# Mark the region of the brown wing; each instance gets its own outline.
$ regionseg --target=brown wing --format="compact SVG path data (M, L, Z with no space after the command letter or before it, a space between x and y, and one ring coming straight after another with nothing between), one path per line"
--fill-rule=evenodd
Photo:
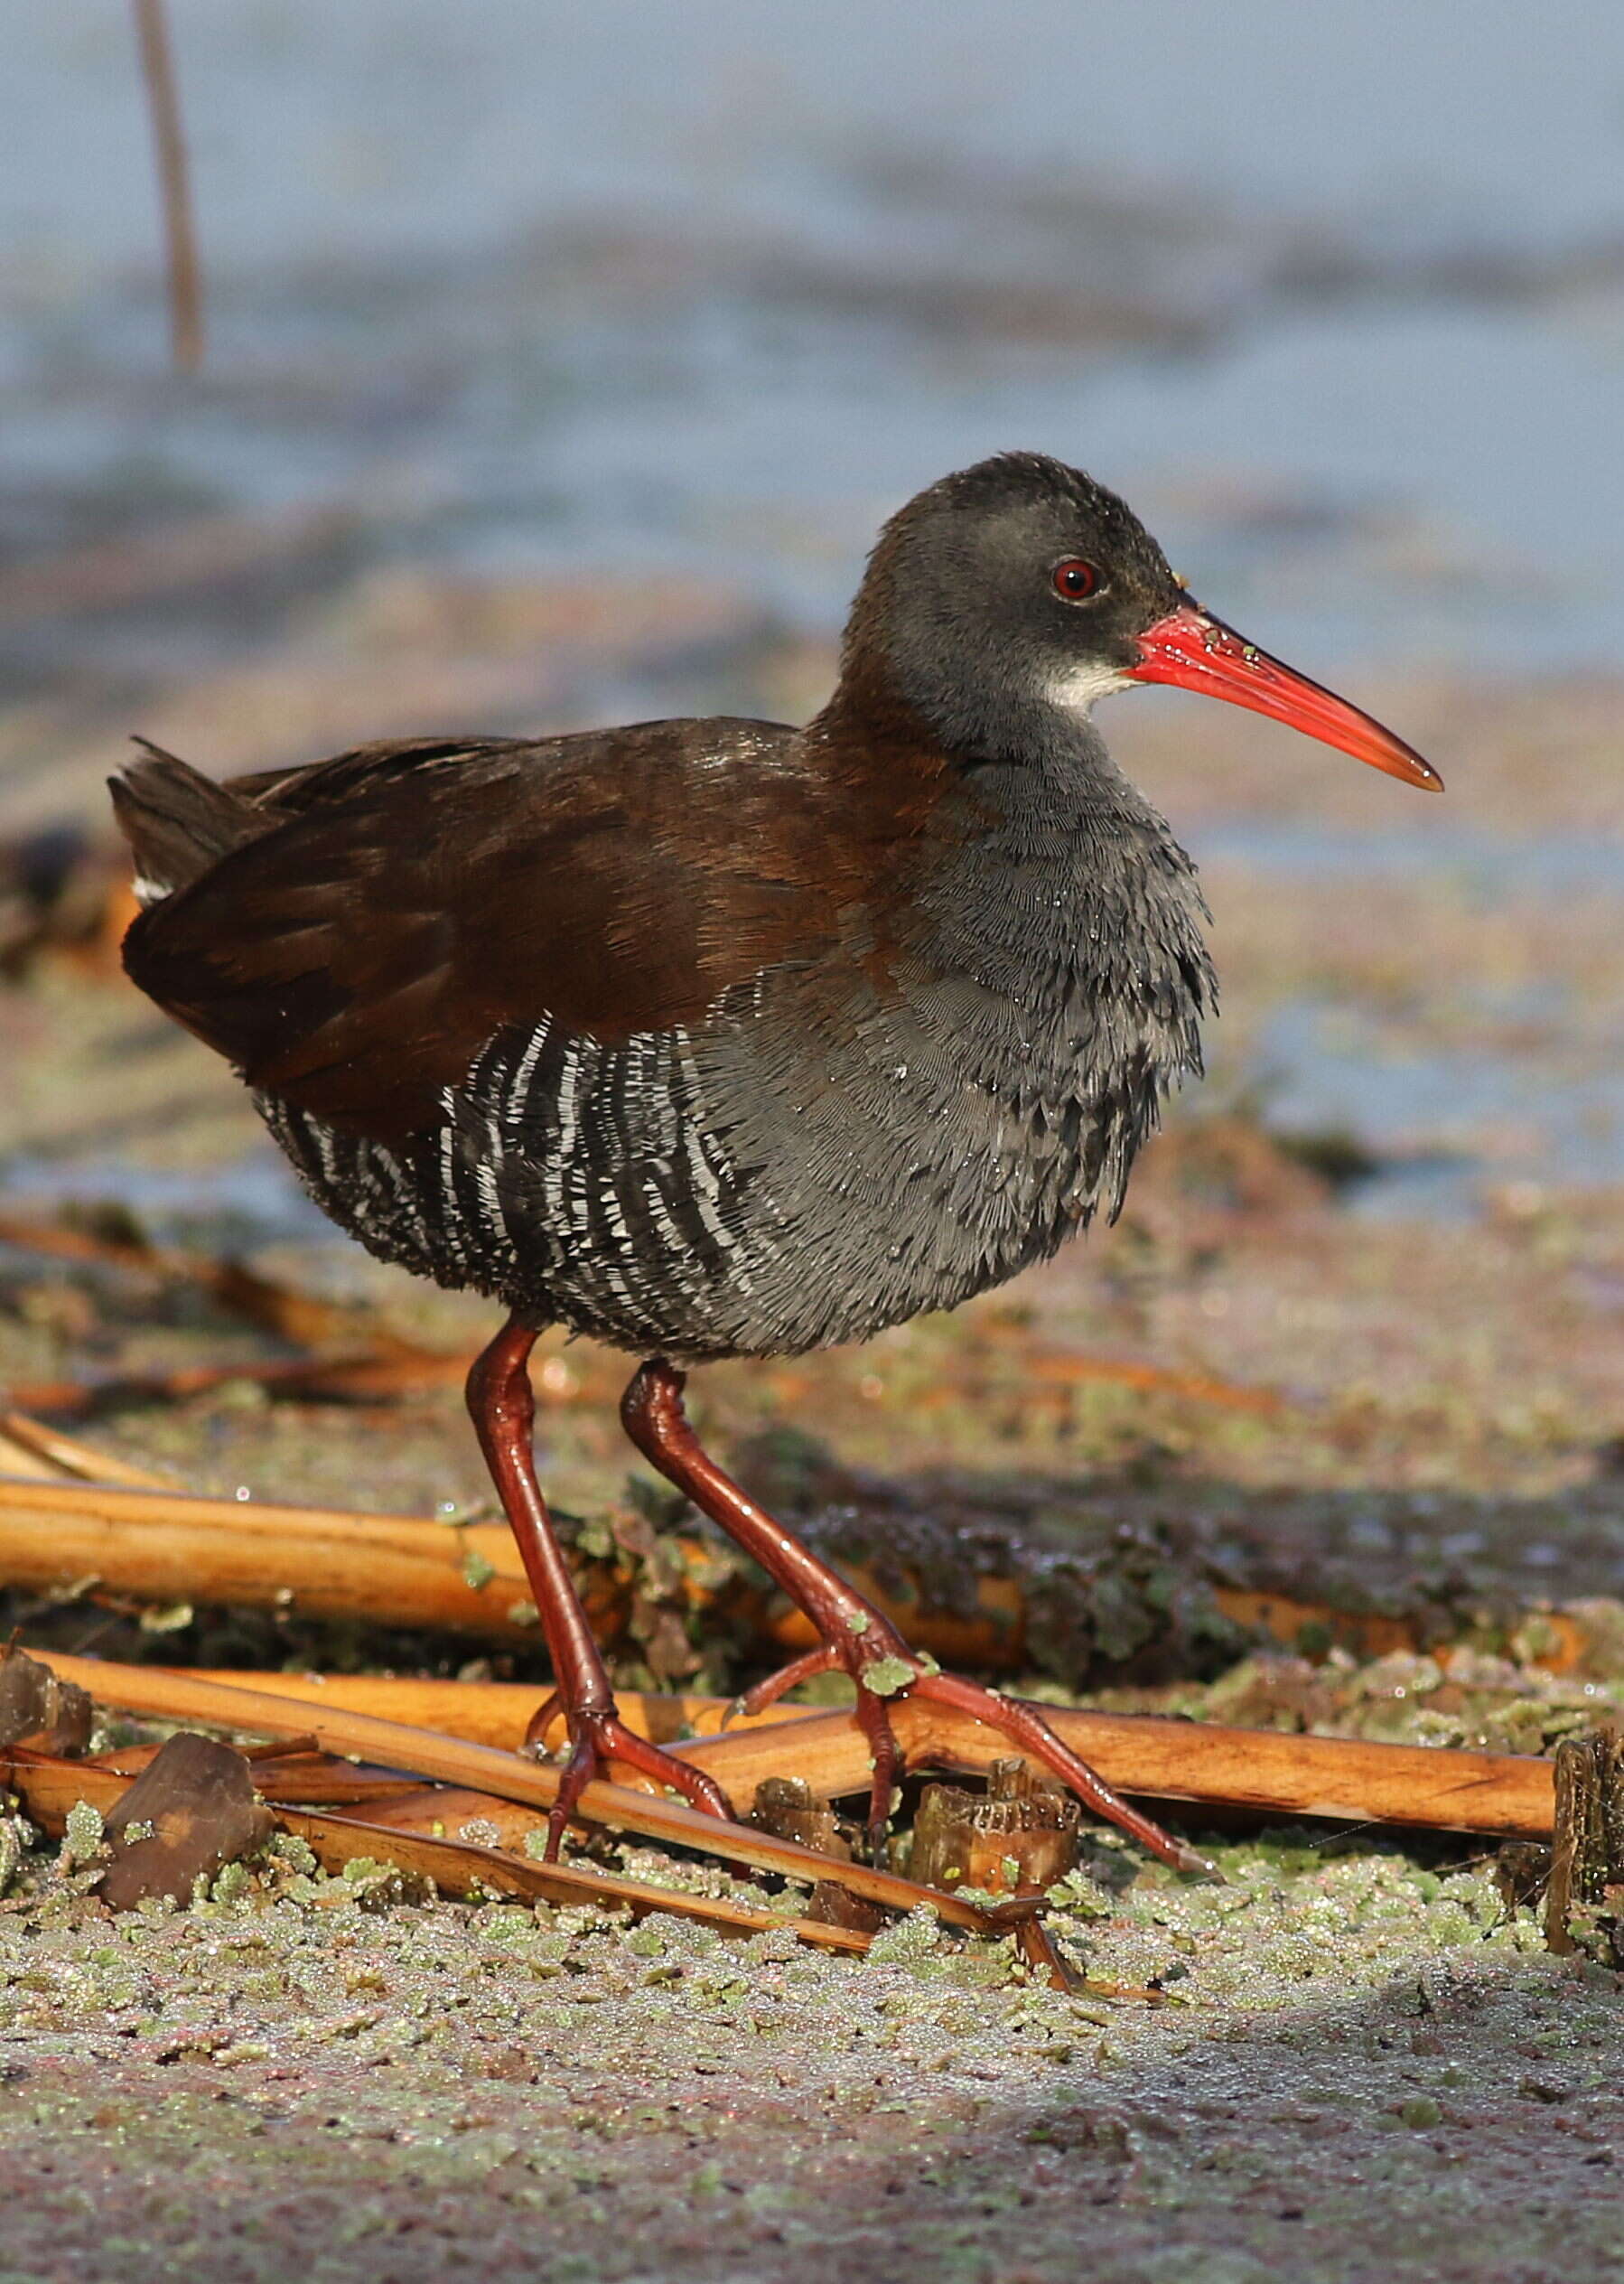
M338 1125L387 1141L441 1121L441 1090L462 1080L482 1044L504 1025L551 1017L602 1039L695 1021L728 985L784 957L817 958L858 884L828 862L840 838L828 783L807 766L801 734L776 725L712 720L661 723L549 741L372 747L303 771L238 781L223 791L264 814L266 828L132 923L125 963L136 984L243 1072L249 1082Z

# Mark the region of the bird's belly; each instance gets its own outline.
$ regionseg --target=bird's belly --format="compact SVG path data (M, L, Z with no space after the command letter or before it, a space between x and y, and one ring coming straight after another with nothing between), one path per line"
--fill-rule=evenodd
M1079 1153L1031 1138L1022 1151L1007 1130L975 1132L963 1112L901 1132L828 1116L828 1102L788 1109L779 1133L755 1133L740 1157L737 1136L690 1128L677 1156L631 1154L583 1170L574 1184L548 1185L544 1169L509 1176L502 1184L519 1282L508 1292L583 1330L631 1349L693 1359L734 1354L783 1354L863 1339L926 1310L952 1306L1051 1251L1077 1222Z
M372 1250L448 1286L484 1290L533 1323L560 1322L631 1350L686 1357L784 1353L862 1339L928 1309L950 1307L1046 1256L1102 1202L1115 1203L1138 1139L1153 1119L1163 1066L1139 1041L1103 1058L1063 991L1026 1006L960 977L900 1002L801 999L791 1010L756 999L696 1034L677 1029L604 1044L544 1024L492 1039L462 1086L446 1097L446 1125L393 1150L339 1135L286 1106L261 1105L319 1204Z
M375 1253L448 1287L484 1290L533 1322L560 1322L630 1350L690 1358L787 1353L863 1339L928 1309L951 1306L1050 1252L1085 1213L1090 1123L1078 1100L1009 1104L970 1080L891 1063L840 1069L788 1056L768 1078L735 1091L724 1058L702 1064L687 1043L648 1042L641 1052L572 1046L565 1086L509 1116L521 1061L485 1069L438 1132L392 1149L340 1133L283 1104L262 1102L267 1122L322 1209Z

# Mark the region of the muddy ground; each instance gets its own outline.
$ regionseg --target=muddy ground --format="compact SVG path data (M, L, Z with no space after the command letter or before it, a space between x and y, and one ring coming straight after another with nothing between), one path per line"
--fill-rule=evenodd
M1533 1910L1507 1902L1483 1846L1307 1826L1208 1833L1229 1884L1203 1889L1092 1844L1054 1919L1077 1966L1119 1998L1039 1989L1002 1950L955 1951L928 1925L893 1928L863 1965L809 1955L779 1936L733 1947L668 1921L630 1931L578 1914L423 1904L290 1867L186 1912L109 1918L47 1849L33 1852L0 1909L0 2279L364 2278L1058 2279L1519 2279L1624 2277L1624 1988L1595 1961L1548 1958ZM1624 1247L1603 1078L1624 1035L1616 688L1533 685L1484 694L1440 683L1378 695L1451 782L1450 803L1426 804L1242 720L1125 712L1118 743L1205 860L1227 997L1215 1074L1146 1157L1124 1220L1003 1294L833 1357L701 1374L695 1406L719 1452L849 1553L873 1558L945 1516L966 1576L1019 1540L1057 1557L1028 1677L1050 1691L1296 1727L1539 1749L1619 1703L1624 1655L1602 1610L1581 1671L1539 1671L1541 1604L1624 1594ZM32 952L0 993L6 1212L117 1209L167 1240L224 1250L448 1353L472 1350L487 1313L380 1272L301 1218L229 1078L79 950ZM488 1494L451 1384L376 1406L272 1402L247 1369L286 1350L170 1277L51 1261L15 1246L0 1252L0 1382L15 1387L236 1359L246 1375L191 1400L114 1400L77 1429L195 1488L418 1512L476 1512ZM196 1608L162 1613L158 1633L87 1591L67 1605L13 1602L31 1634L114 1653L537 1675L525 1650ZM1143 1617L1196 1605L1221 1576L1405 1620L1473 1646L1450 1676L1419 1655L1264 1657L1244 1634ZM654 1513L614 1423L618 1360L553 1341L542 1379L545 1479L583 1524ZM827 660L724 613L691 672L693 698L792 709L814 695ZM1282 1025L1306 1006L1373 1070L1371 1111L1307 1124L1282 1107ZM621 1644L623 1679L733 1687L751 1671L749 1646L666 1631ZM209 695L217 758L271 760L243 691ZM1388 1088L1433 1063L1501 1078L1450 1101ZM442 650L477 671L482 625L445 598ZM63 756L64 784L83 791L113 738L104 725ZM1108 1376L1139 1363L1181 1377L1144 1388Z

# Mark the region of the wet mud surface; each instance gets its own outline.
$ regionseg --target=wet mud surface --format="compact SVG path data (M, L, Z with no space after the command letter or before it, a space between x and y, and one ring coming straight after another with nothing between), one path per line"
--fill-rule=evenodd
M232 2283L301 2271L318 2277L882 2278L906 2267L973 2279L1321 2277L1538 2279L1617 2273L1621 2033L1617 1977L1543 1959L1479 1872L1423 1877L1400 1859L1355 1856L1313 1870L1266 1849L1225 1851L1232 1886L1199 1897L1139 1882L1125 1900L1078 1881L1097 1916L1056 1918L1105 1970L1161 1964L1165 2003L1109 2006L1014 1984L1007 1962L939 1959L929 1931L905 1924L862 1966L814 1959L777 1937L728 1947L658 1919L630 1935L509 1910L242 1904L107 1924L70 1905L38 1920L1 1922L0 2176L7 2197L6 2272L29 2278L118 2277L192 2263Z

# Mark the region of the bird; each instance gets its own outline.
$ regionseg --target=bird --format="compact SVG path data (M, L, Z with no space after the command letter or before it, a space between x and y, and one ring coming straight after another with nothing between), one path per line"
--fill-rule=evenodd
M828 703L802 726L733 716L669 719L546 737L417 735L221 782L149 744L110 785L140 903L122 950L133 983L233 1065L315 1203L375 1256L499 1306L505 1320L468 1374L468 1408L530 1580L555 1683L529 1737L561 1710L567 1732L546 1846L554 1855L587 1782L617 1764L723 1818L733 1808L714 1778L629 1730L573 1583L536 1471L529 1357L541 1331L564 1325L639 1359L620 1408L636 1449L756 1560L811 1621L817 1644L746 1694L753 1708L824 1671L848 1674L873 1765L869 1834L881 1858L902 1762L889 1707L909 1692L982 1721L1167 1864L1199 1867L1195 1852L1112 1792L1031 1705L946 1671L725 1473L697 1439L683 1404L687 1371L720 1358L777 1358L854 1342L997 1287L1122 1206L1132 1165L1171 1089L1201 1072L1201 1030L1217 1000L1195 865L1112 759L1091 717L1101 698L1145 683L1188 688L1287 724L1416 788L1442 789L1433 767L1379 723L1251 643L1197 602L1126 502L1079 469L1043 453L1006 452L932 482L882 525L856 590Z

